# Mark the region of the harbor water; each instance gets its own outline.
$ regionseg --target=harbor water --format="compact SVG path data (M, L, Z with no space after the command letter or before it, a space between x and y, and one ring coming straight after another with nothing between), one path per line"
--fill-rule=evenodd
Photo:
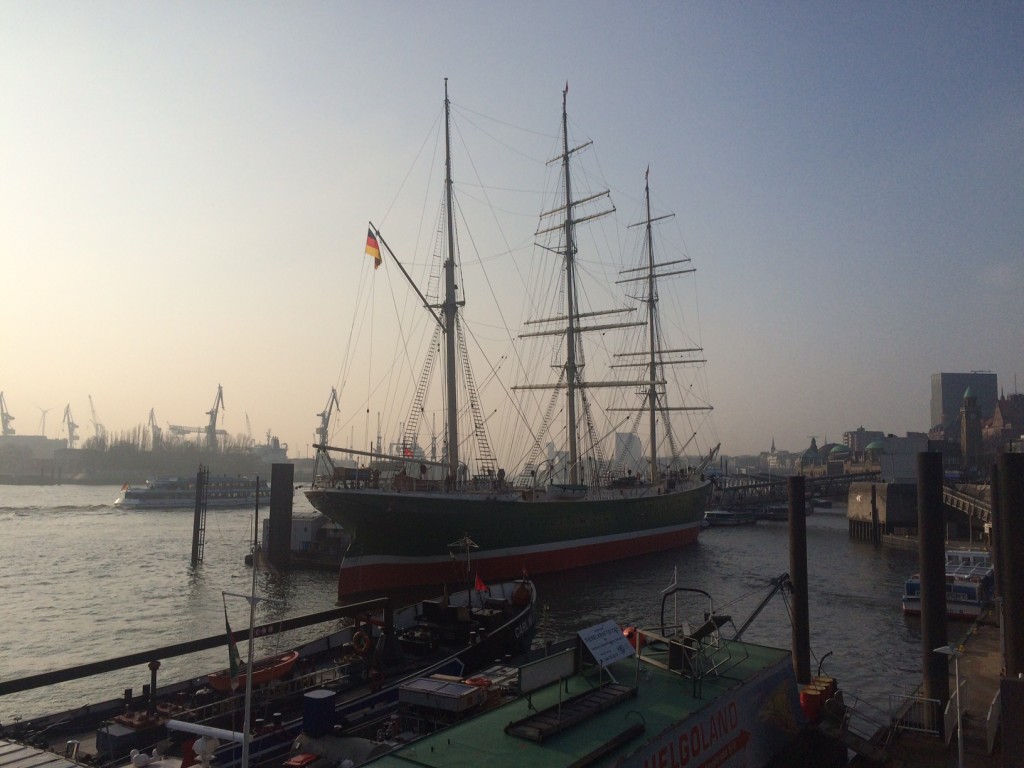
M252 548L254 509L214 510L208 512L202 563L191 566L193 513L189 510L126 510L113 506L117 486L0 486L0 680L8 680L223 633L226 607L233 629L247 628L252 571L243 561ZM903 616L899 606L905 578L916 569L916 554L848 541L844 505L816 510L807 518L811 665L837 677L845 692L884 709L890 694L910 693L921 680L920 620ZM559 639L610 617L623 625L655 626L661 622L662 591L672 583L710 593L715 611L730 614L739 627L769 593L772 579L789 570L788 532L784 522L762 522L754 525L705 529L694 547L553 575L536 576L540 605L536 643ZM0 724L121 696L126 687L139 692L151 673L143 666L0 698ZM336 600L336 573L322 571L258 572L257 592L270 600L257 603L257 624L332 608ZM790 648L791 629L787 599L776 594L745 633L745 640ZM227 652L215 650L162 662L159 674L161 683L196 677L226 666ZM676 612L692 625L708 607L708 598L689 592L665 605L666 621ZM257 640L256 655L268 654L323 631L323 627ZM312 511L300 492L295 493L295 512Z

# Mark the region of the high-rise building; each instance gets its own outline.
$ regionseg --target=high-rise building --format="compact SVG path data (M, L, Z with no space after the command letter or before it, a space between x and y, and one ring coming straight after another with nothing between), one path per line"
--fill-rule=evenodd
M989 419L993 416L998 398L997 377L995 373L976 371L968 373L940 373L932 374L931 415L931 427L953 428L952 434L959 435L959 418L965 392L969 387L977 401L977 405L982 419Z

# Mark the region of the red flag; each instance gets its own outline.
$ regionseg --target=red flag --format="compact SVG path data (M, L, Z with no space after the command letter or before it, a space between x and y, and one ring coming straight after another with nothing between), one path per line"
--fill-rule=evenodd
M475 582L474 589L479 592L483 592L487 590L487 588L485 584L477 572Z
M382 261L381 257L378 242L373 233L372 229L368 229L366 245L366 254L374 259L374 268L378 269Z

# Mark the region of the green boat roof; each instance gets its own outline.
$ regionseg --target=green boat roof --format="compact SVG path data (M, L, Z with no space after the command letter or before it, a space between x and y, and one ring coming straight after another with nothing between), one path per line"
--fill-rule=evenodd
M721 674L704 675L696 692L695 679L630 658L612 663L605 672L594 667L559 683L553 682L531 693L409 744L373 762L381 768L407 768L411 766L485 768L569 766L584 757L600 755L599 765L682 765L691 758L696 765L714 756L731 765L738 751L750 750L751 765L763 764L764 746L755 744L766 724L776 730L767 736L774 751L788 744L804 724L789 651L738 642L730 644L731 661L721 666ZM609 681L609 672L619 688L635 688L635 695L626 696L539 741L508 734L505 727L551 708L553 718L567 718L571 699ZM616 744L616 736L639 724L644 731ZM674 731L673 726L688 720L686 732Z

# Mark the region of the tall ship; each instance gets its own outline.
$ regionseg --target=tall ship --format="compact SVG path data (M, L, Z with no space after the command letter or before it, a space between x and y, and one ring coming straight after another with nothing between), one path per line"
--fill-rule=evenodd
M566 87L562 106L560 146L550 164L558 173L556 206L542 214L535 236L550 273L526 292L540 296L540 287L553 289L545 318L528 320L517 340L547 341L547 355L522 364L520 369L548 381L528 381L506 388L522 421L535 416L538 423L520 429L517 439L524 455L513 473L499 467L487 435L487 420L468 360L462 309L465 303L454 228L450 105L446 82L444 103L445 193L438 229L440 269L435 273L436 300L420 292L378 229L370 224L366 251L379 267L382 247L400 268L428 312L434 329L424 372L440 357L444 373L440 450L423 450L416 436L429 386L420 379L400 440L366 451L329 446L321 430L313 482L306 494L312 506L344 528L349 542L339 573L338 597L446 582L465 557L484 578L555 572L684 546L696 542L712 486L703 471L718 450L694 451L692 425L674 428L672 419L711 411L707 402L688 404L674 399L672 368L699 364L700 347L672 344L658 318L658 280L695 270L679 266L687 260L656 262L652 225L662 217L651 216L650 187L646 176L643 220L633 226L642 234L638 266L621 272L619 282L635 304L596 312L583 305L576 227L615 209L593 212L586 207L608 195L574 195L572 160L587 144L570 148ZM601 344L613 328L634 339L631 347L624 341L609 367L629 372L612 381L588 376L584 339L597 337ZM642 447L629 469L623 458L608 457L609 431L598 419L597 409L631 431L622 442ZM475 459L466 458L467 445L475 441ZM601 394L619 392L617 402ZM347 453L348 463L331 457ZM351 466L353 456L364 465Z

